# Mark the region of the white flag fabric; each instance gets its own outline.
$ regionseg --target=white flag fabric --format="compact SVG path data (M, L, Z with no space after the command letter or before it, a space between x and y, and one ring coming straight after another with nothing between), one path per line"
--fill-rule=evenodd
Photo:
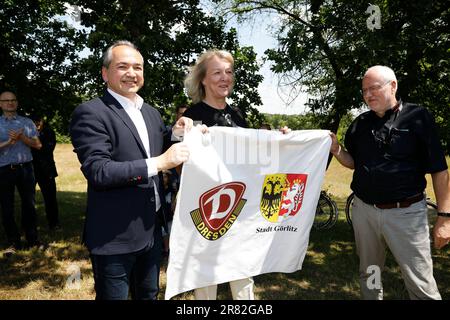
M208 134L203 134L195 127L185 137L185 142L190 148L190 160L184 164L170 238L170 251L165 298L169 299L180 293L197 288L218 284L271 272L293 272L301 269L309 241L309 237L324 176L331 140L327 130L311 130L293 131L287 134L275 131L220 127L211 127Z

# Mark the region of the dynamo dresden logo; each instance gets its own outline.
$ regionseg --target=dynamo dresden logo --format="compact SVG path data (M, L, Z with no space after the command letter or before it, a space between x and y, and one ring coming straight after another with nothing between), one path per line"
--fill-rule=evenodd
M307 174L272 174L270 175L266 175L263 186L260 207L261 213L266 220L276 223L296 215L301 207L306 186Z
M199 233L207 240L216 240L223 236L231 227L236 220L247 200L242 198L246 188L245 184L238 182L232 182L220 185L202 194L199 200L199 208L190 212L193 221Z

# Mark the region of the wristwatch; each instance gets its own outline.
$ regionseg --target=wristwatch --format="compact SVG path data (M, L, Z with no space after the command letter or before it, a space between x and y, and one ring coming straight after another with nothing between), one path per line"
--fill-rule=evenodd
M437 215L443 217L450 217L450 213L448 212L438 212Z

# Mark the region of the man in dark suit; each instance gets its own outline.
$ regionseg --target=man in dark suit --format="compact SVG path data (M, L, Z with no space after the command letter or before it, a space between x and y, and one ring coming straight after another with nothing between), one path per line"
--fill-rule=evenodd
M164 141L167 131L158 111L145 103L137 93L144 83L143 68L144 60L134 45L127 41L118 41L108 48L103 57L102 76L108 87L103 97L94 99L77 107L73 114L70 129L73 147L81 164L81 169L88 182L87 210L83 240L90 252L94 276L97 299L127 299L129 291L133 299L156 299L159 289L159 269L162 249L161 226L160 219L164 197L160 172L175 167L188 159L189 153L186 145L182 143L173 144L165 153ZM182 117L174 126L173 135L179 137L192 127L192 120Z

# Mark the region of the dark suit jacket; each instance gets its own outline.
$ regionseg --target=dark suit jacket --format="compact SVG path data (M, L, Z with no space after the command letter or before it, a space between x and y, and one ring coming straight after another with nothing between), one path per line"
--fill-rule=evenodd
M74 149L81 164L81 169L88 182L88 190L87 209L84 234L84 242L92 254L107 255L128 253L138 251L153 241L153 235L155 228L160 228L155 211L155 193L152 180L155 180L160 197L164 196L161 181L158 176L148 178L145 149L136 128L126 112L116 99L106 92L104 96L79 105L72 114L70 132ZM163 152L167 131L158 111L144 102L141 111L146 124L150 143L151 157L159 156Z

